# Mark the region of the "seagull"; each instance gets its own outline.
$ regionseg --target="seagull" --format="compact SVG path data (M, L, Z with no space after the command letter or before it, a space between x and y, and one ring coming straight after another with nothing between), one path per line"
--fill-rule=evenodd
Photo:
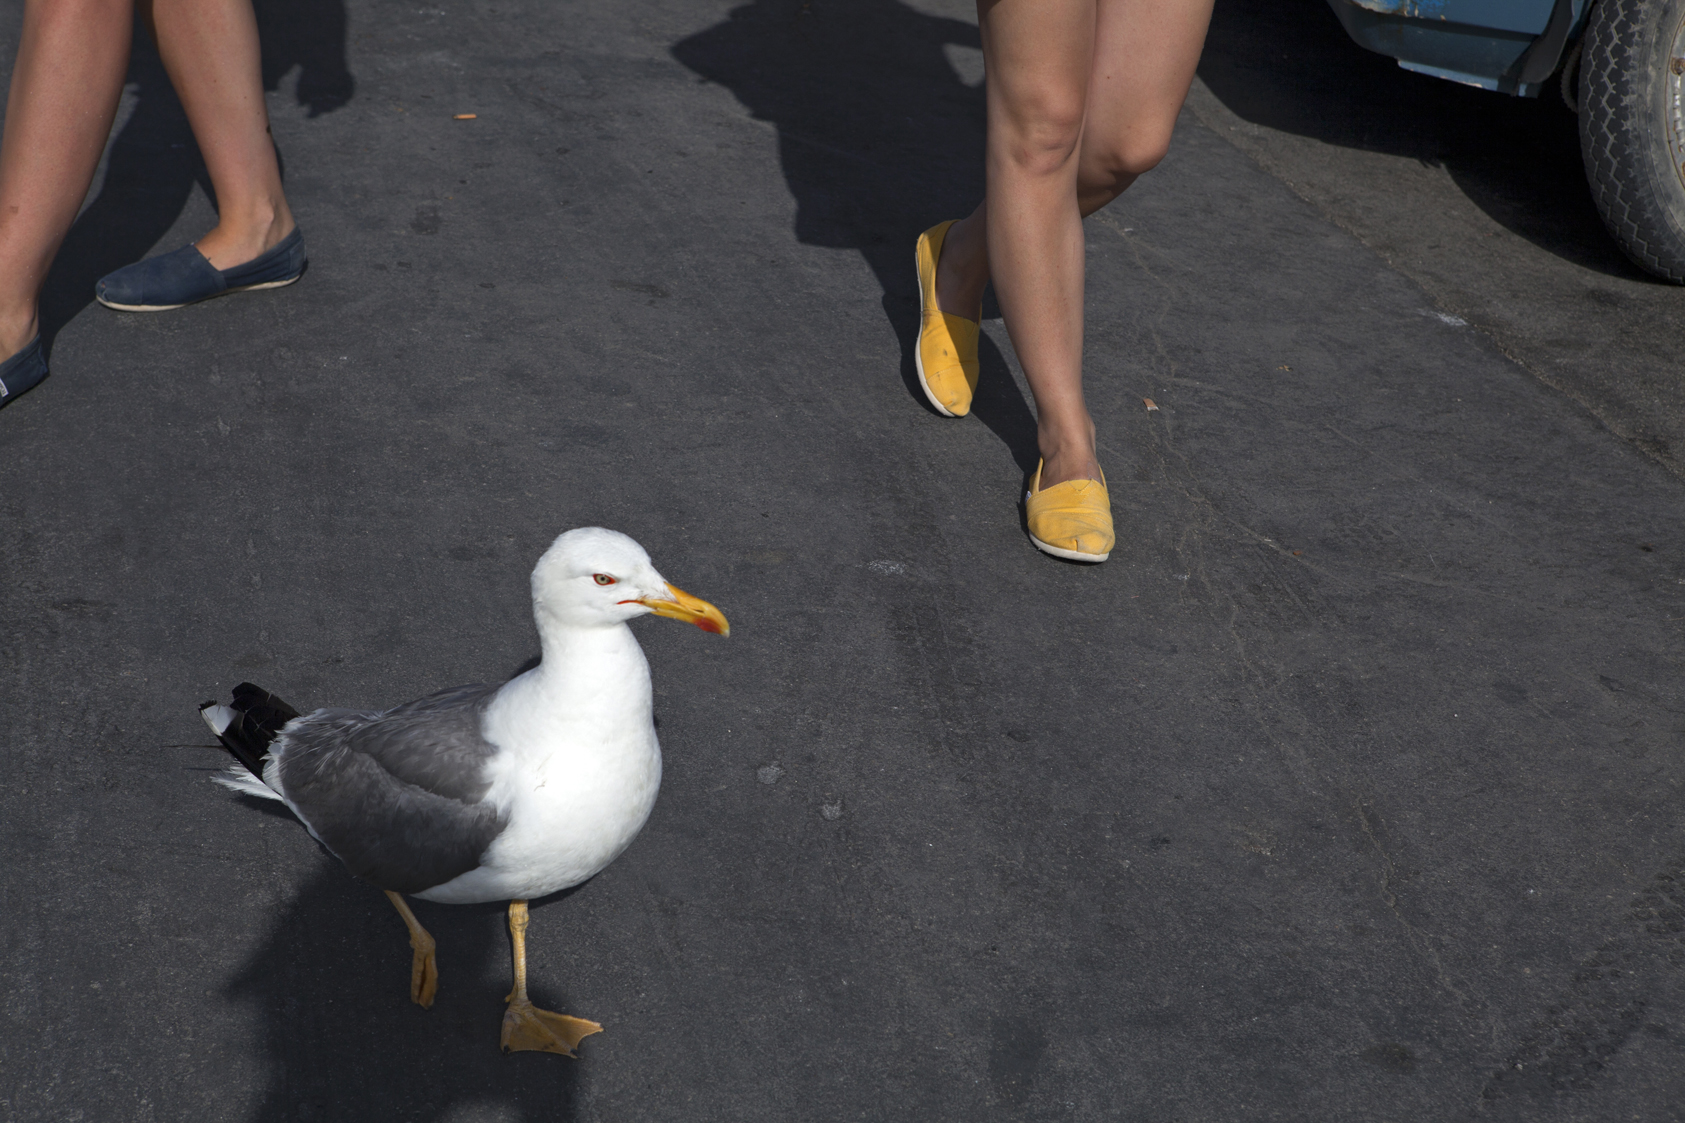
M409 929L412 954L411 1000L428 1009L439 984L434 942L405 902L405 895L452 905L508 900L514 980L500 1034L504 1051L549 1051L573 1057L581 1039L603 1028L595 1022L536 1008L527 995L525 942L529 900L579 884L605 868L632 842L653 809L662 772L648 665L628 622L648 614L689 622L710 633L729 635L729 624L718 608L667 583L640 545L624 534L596 527L571 530L557 537L533 570L531 586L542 655L540 664L501 685L460 685L384 711L321 708L304 715L260 686L242 682L228 704L204 703L200 714L237 763L215 779L237 792L280 801L355 875L384 890Z

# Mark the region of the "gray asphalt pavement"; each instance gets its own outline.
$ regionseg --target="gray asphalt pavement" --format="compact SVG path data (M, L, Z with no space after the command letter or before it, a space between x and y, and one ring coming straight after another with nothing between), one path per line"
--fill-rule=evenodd
M1355 48L1323 0L1220 0L1189 107L1199 119L1424 290L1435 308L1479 326L1514 361L1591 411L1615 433L1685 477L1685 380L1679 376L1685 333L1681 291L1648 276L1629 262L1605 232L1585 183L1575 118L1564 103L1556 80L1539 99L1514 99L1404 71L1389 58Z
M1470 252L1456 283L1494 309L1582 305L1571 348L1455 303L1418 256L1386 250L1338 185L1483 207L1455 176L1412 196L1404 153L1295 134L1245 97L1309 87L1342 136L1384 132L1398 111L1262 52L1223 85L1249 19L1385 82L1389 64L1338 41L1316 2L1226 4L1170 159L1089 226L1089 386L1122 533L1111 562L1087 569L1038 555L1014 508L1034 456L1032 416L1000 322L988 323L975 416L943 420L921 403L909 355L917 318L911 239L977 195L982 111L975 23L963 4L859 0L262 3L276 134L313 263L300 285L151 317L87 307L98 274L210 224L190 137L155 63L140 57L106 172L50 283L53 378L0 415L0 729L0 1120L1358 1120L1655 1121L1685 1113L1685 848L1680 841L1685 492L1667 454L1623 428L1586 355L1640 354L1629 325L1683 297L1627 273L1591 227L1512 251L1545 262L1535 289ZM645 834L596 880L532 910L533 998L606 1025L574 1061L495 1048L509 959L501 909L416 905L440 944L441 993L431 1012L410 1005L405 930L378 892L353 880L291 821L222 791L195 704L250 678L299 706L392 704L444 685L505 677L535 654L526 575L556 532L595 523L638 537L667 577L725 610L730 639L647 620L667 778ZM1554 223L1537 167L1483 168L1531 207L1513 222ZM1533 110L1470 95L1459 129ZM1463 211L1425 208L1414 225L1454 230ZM1313 165L1344 178L1318 188L1282 170Z

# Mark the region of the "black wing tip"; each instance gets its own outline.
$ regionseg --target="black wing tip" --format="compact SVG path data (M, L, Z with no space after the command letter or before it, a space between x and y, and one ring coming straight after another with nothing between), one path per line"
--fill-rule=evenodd
M233 688L231 707L276 732L287 722L301 715L298 710L271 692L250 682L242 682Z
M250 772L262 779L262 758L281 731L289 722L300 716L297 710L270 692L249 682L242 682L233 689L229 707L237 715L217 736L223 747ZM218 704L213 701L200 705L200 712Z

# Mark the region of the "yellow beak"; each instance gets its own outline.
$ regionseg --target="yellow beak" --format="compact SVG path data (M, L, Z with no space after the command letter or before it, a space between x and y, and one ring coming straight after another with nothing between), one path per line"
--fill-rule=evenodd
M636 602L649 607L656 615L691 623L707 632L728 636L731 628L725 617L715 606L668 583L666 587L672 599L637 598Z

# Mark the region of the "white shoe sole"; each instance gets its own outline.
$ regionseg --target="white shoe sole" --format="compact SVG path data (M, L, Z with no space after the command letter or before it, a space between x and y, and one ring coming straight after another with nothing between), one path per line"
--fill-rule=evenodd
M96 301L111 309L130 312L158 312L177 309L219 297L241 292L280 288L296 283L302 276L302 272L294 277L279 281L232 287L199 301L195 301L178 304L154 305L131 305L112 302L96 295Z
M921 356L922 347L916 344L915 357L915 364L920 385L930 404L943 416L952 418L961 416L952 412L941 403L933 392L926 379Z
M1038 549L1050 555L1066 560L1093 563L1105 562L1109 557L1109 552L1098 554L1088 553L1055 547L1030 534L1031 541Z

